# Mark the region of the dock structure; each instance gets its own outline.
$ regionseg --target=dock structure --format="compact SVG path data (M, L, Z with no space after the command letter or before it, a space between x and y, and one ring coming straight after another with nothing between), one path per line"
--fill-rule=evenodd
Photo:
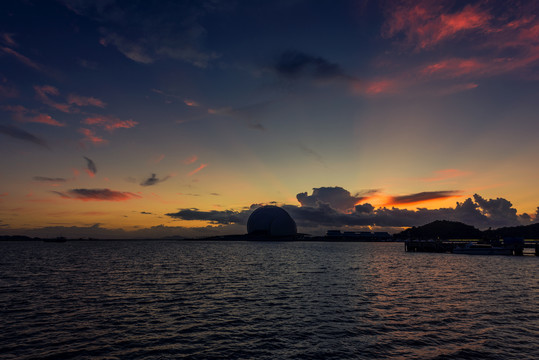
M437 239L422 240L418 239L409 239L404 241L405 251L408 252L421 252L444 253L453 253L456 248L465 244L463 241L445 241ZM529 242L525 243L523 238L507 238L500 242L492 243L492 247L499 249L501 248L507 250L508 254L520 256L524 255L524 248L535 248L535 256L539 256L539 241ZM477 240L470 240L471 243L478 244Z

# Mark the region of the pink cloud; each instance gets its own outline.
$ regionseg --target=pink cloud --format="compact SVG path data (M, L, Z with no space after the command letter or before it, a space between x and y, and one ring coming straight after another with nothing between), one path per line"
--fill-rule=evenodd
M64 123L62 123L54 119L49 115L37 112L37 111L25 108L25 107L18 105L14 106L9 105L0 107L2 110L9 111L13 113L13 117L16 121L23 122L29 122L46 124L48 125L61 127L67 125Z
M81 96L73 94L69 94L67 98L68 105L69 104L74 104L80 106L93 106L103 108L107 105L103 101L94 97L89 97Z
M89 117L81 122L88 125L93 125L100 126L111 132L119 128L131 128L137 125L138 122L131 120L121 120L117 118L112 116L107 116L97 115L93 117Z
M187 106L194 107L198 107L199 105L196 101L188 99L185 99L184 102Z
M206 167L207 167L207 164L201 164L199 167L188 173L188 176L192 176L200 171Z
M85 201L124 201L134 199L141 198L141 196L130 192L124 192L111 190L106 188L104 189L72 189L65 192L60 192L52 191L56 194L65 199L71 199Z
M362 89L362 91L368 95L374 95L392 93L398 92L399 86L397 79L383 79L381 80L371 81L366 83Z
M388 20L385 25L384 35L387 37L392 37L400 33L404 33L407 42L421 49L430 48L442 41L453 38L462 32L478 29L484 31L490 31L489 23L491 16L489 13L481 9L476 5L466 5L462 10L451 13L446 10L438 2L421 1L414 6L405 6L395 7Z
M94 131L91 130L86 128L80 128L78 132L82 134L86 137L82 140L88 142L89 142L95 145L97 145L107 143L107 140L104 139L95 135Z
M49 85L39 86L35 85L34 88L37 98L45 104L57 110L61 111L65 113L74 113L78 112L78 109L74 109L68 104L60 103L53 100L48 96L59 96L59 92L57 88Z
M184 163L188 165L193 163L197 161L198 159L199 158L195 155L193 155L188 158L184 160Z

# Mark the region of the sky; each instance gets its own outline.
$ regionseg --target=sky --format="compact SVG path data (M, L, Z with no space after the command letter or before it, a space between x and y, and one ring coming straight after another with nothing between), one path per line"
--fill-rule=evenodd
M227 1L7 0L0 5L0 234L12 235L114 238L180 236L193 237L245 233L247 217L255 208L268 204L282 206L295 220L300 232L317 235L330 229L396 232L436 220L461 221L481 229L530 224L539 221L539 140L539 3L535 1L369 1L245 0Z

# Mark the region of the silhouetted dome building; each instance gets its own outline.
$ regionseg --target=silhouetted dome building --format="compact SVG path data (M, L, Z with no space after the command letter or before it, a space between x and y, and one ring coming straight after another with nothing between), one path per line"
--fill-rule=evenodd
M247 231L249 235L254 235L283 236L291 236L296 235L297 231L296 223L286 211L280 207L268 205L256 209L250 216L247 223Z

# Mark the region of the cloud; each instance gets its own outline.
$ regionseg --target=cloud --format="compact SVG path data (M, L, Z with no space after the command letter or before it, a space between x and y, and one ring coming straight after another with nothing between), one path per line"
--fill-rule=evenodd
M116 129L121 128L125 128L127 129L136 126L138 122L131 120L121 120L113 116L108 116L97 115L84 119L81 123L88 125L93 125L102 127L110 132L114 131Z
M323 164L324 164L323 157L318 153L312 149L308 147L303 144L299 143L298 145L301 150L307 155L311 157L317 161Z
M202 164L197 168L188 173L188 176L192 176L194 175L206 167L207 167L207 164Z
M273 66L273 70L279 75L288 79L311 78L317 80L346 79L349 81L350 77L346 75L342 69L338 64L332 63L321 57L311 55L297 51L284 51L279 57Z
M423 202L427 201L445 199L453 197L457 197L461 195L460 191L447 190L449 191L437 191L423 192L405 195L391 197L387 204L388 205L394 205L411 204Z
M0 51L12 56L20 62L29 67L41 72L45 72L45 68L43 66L27 57L12 49L7 47L1 46L0 47Z
M45 104L55 109L65 113L79 113L80 109L76 106L91 106L103 108L107 105L103 101L94 97L89 97L72 94L67 95L67 103L58 102L51 99L51 96L60 96L59 90L55 87L48 85L39 86L35 85L34 88L38 99Z
M36 176L32 178L34 179L32 180L43 182L65 182L68 181L64 178L54 178L38 176Z
M356 194L356 196L352 196L350 192L340 187L323 187L319 188L314 188L311 196L307 192L299 193L296 197L302 206L316 207L319 204L327 204L333 208L342 211L352 210L355 205L369 196L377 192L376 190L369 190L364 195Z
M90 159L84 156L83 157L87 163L87 170L88 174L92 177L97 173L97 168L93 160Z
M317 231L323 233L329 228L349 227L353 228L364 227L393 228L397 230L404 227L418 226L437 220L459 221L483 229L490 227L515 226L523 223L528 224L530 220L525 215L517 215L516 211L508 201L502 198L485 200L477 194L472 198L468 198L462 202L457 202L455 207L434 209L418 208L414 210L406 209L381 207L376 209L372 204L366 203L356 205L351 211L345 209L354 199L349 192L341 188L324 187L327 196L331 201L319 201L320 191L314 192L310 198L304 193L298 194L298 199L306 200L301 206L291 205L281 205L292 217L303 231L308 232ZM248 218L254 209L261 205L254 204L247 208L237 211L230 210L222 211L201 211L197 209L181 209L177 212L165 214L175 219L207 221L216 224L230 224L245 225ZM341 209L334 208L339 205Z
M216 1L181 2L175 1L160 1L158 6L149 2L141 2L136 6L127 7L115 2L73 1L64 0L64 4L79 15L88 17L101 24L100 30L102 35L100 42L102 46L112 46L129 59L142 64L148 64L163 59L177 59L201 68L207 67L211 61L219 57L219 55L204 48L204 41L206 37L206 30L202 23L205 16L231 6L227 3Z
M107 143L107 140L104 139L96 135L95 132L90 129L85 128L81 128L77 131L85 136L83 140L81 141L88 142L89 142L95 145Z
M59 96L59 90L53 86L47 85L39 86L35 85L34 88L37 97L40 101L49 106L55 109L65 113L74 113L78 112L78 109L72 107L68 104L60 103L55 101L50 98L50 96Z
M419 1L411 3L415 6L411 6L407 1L404 6L398 6L393 8L385 25L383 35L387 37L393 37L400 33L403 33L407 42L421 49L424 49L432 47L443 41L454 38L461 34L476 30L487 32L490 30L489 22L491 19L491 15L477 5L468 4L458 11L451 12L444 7L444 2L437 2Z
M153 213L144 211L143 211L141 212L140 213L140 214L149 215L153 215Z
M13 113L13 117L16 121L21 122L28 122L46 124L48 125L62 127L66 125L65 123L62 123L54 119L49 115L37 112L38 111L28 109L22 106L12 106L8 105L0 107L2 110L9 111Z
M516 223L518 223L517 210L513 208L511 203L507 200L502 198L490 199L486 200L476 193L473 197L476 204L477 203L483 214L489 217L490 220L496 223L503 223L509 221Z
M456 3L449 1L395 1L389 0L386 7L386 19L382 33L383 37L394 40L398 49L389 54L402 53L410 49L409 57L417 59L397 73L374 79L366 79L353 87L357 93L369 95L379 95L422 90L437 97L473 89L479 86L478 80L517 71L521 77L528 78L534 73L535 65L539 59L539 17L534 15L539 9L537 2L495 2L479 1L474 4ZM453 51L451 56L437 44L443 44L459 51ZM417 86L430 84L427 90ZM385 68L394 61L388 58ZM398 67L402 69L405 63L399 62ZM427 58L422 53L429 53Z
M0 33L0 41L6 45L12 47L17 47L18 45L14 39L14 34L10 33L2 32L4 33Z
M184 103L188 106L192 107L196 107L200 106L196 101L189 99L184 99Z
M156 177L156 174L151 174L151 176L140 183L141 186L150 186L155 185L159 183L163 182L170 178L170 175L160 179Z
M237 119L245 123L249 127L253 129L258 130L264 131L265 129L263 125L258 121L265 113L268 106L271 102L263 102L238 108L226 107L215 109L208 109L208 113L214 115L222 115Z
M86 201L124 201L139 198L142 196L129 192L116 191L108 189L71 189L66 192L68 193L52 191L56 194L62 197L62 198L79 200Z
M168 213L164 215L177 219L186 220L199 220L206 221L210 222L214 224L246 224L248 217L250 213L246 211L240 211L240 212L231 210L217 211L218 210L206 211L200 211L197 209L182 209L175 213Z
M74 104L80 106L93 106L103 108L107 105L103 101L94 97L89 97L81 96L73 94L69 94L71 95L68 95L67 100L68 104Z
M193 155L189 157L184 160L184 164L191 164L197 161L198 159L199 158L195 155Z
M25 141L30 142L50 150L49 146L45 140L38 137L21 129L16 128L16 127L0 125L0 133L8 136L13 138Z

